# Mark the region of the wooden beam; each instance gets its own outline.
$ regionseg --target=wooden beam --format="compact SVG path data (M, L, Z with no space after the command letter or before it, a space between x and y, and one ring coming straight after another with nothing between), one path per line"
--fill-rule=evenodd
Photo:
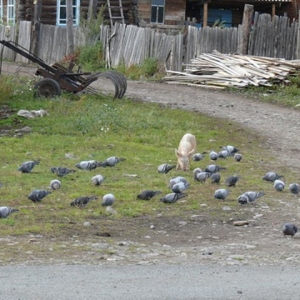
M208 19L208 3L204 3L203 6L203 27L207 27Z
M250 35L251 28L253 15L254 11L254 7L253 5L245 4L244 9L242 25L242 32L241 37L238 43L238 53L243 54L247 54L248 52L248 47Z
M34 12L32 28L32 36L31 51L36 55L38 54L39 36L40 30L40 26L42 7L42 0L34 0L33 5L34 3Z
M272 10L271 14L272 20L273 20L276 14L276 6L274 2L272 5Z

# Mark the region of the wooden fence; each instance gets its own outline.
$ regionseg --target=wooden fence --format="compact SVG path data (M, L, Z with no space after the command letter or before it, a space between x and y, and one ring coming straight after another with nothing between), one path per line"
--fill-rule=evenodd
M100 39L103 44L105 57L108 67L115 67L120 64L130 65L135 64L141 64L146 58L156 58L165 65L168 70L181 71L184 64L188 64L190 60L204 53L210 53L214 50L224 53L236 53L240 47L243 26L241 25L237 28L213 28L209 27L199 28L187 26L185 32L174 35L168 35L152 29L120 24L117 23L114 27L100 26ZM291 24L288 18L275 16L272 21L270 15L255 13L254 22L250 35L247 54L251 55L283 58L291 60L300 58L300 53L299 49L300 41L298 22L294 21ZM39 57L49 64L61 61L66 55L67 49L66 40L66 28L41 24L38 52ZM18 35L15 27L0 26L0 39L15 41L25 48L29 50L31 38L31 22L21 21L18 27ZM74 31L74 46L82 46L88 43L86 36L82 28L76 27ZM4 47L3 52L3 59L20 62L28 62L25 58Z

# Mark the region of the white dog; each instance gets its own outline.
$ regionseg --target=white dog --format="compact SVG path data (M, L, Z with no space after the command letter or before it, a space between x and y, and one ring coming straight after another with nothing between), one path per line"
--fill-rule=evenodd
M178 149L179 150L175 149L175 153L177 157L177 161L178 159L176 170L182 169L184 171L189 170L189 162L193 154L195 153L196 149L196 140L195 136L189 133L186 133L182 138L179 144Z

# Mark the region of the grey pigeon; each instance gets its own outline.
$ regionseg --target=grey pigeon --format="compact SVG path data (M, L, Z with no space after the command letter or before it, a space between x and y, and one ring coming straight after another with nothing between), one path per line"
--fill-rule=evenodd
M144 200L148 200L152 199L155 196L162 193L160 192L162 191L149 190L145 190L143 191L139 194L137 195L137 199Z
M239 149L231 145L226 145L228 146L223 146L221 147L222 149L227 151L229 154L229 155L233 155L239 151Z
M39 164L41 162L37 160L33 161L27 161L21 164L18 168L18 170L22 172L23 173L30 173L34 167L34 166Z
M6 218L12 213L17 212L20 210L9 207L5 206L1 206L0 209L0 218Z
M202 169L198 167L194 169L193 172L194 177L195 175L196 174L202 172Z
M276 173L276 172L271 171L269 172L268 172L264 175L262 179L266 181L274 182L274 181L283 177L283 176Z
M112 194L110 193L103 196L102 206L112 206L115 201L115 196Z
M161 173L167 174L168 172L176 167L176 165L173 165L165 163L158 166L158 172Z
M289 184L289 189L292 194L297 195L298 195L300 187L298 183L293 183Z
M46 190L34 190L28 195L28 199L29 199L34 202L39 202L45 197L49 194L51 194L51 192Z
M237 182L240 178L240 176L230 175L232 176L227 177L225 183L226 185L231 187L236 185Z
M67 167L53 167L50 169L52 173L56 174L58 176L62 177L68 174L76 171L76 170L65 168Z
M175 193L181 193L185 191L185 190L189 188L190 184L189 183L185 183L181 181L182 182L179 182L174 185L173 184L172 191Z
M204 153L195 153L192 157L193 161L199 161L203 159L205 157Z
M214 193L214 198L219 200L223 200L224 201L231 191L226 189L217 189Z
M119 163L119 162L127 160L125 158L121 158L114 156L110 156L112 157L107 158L105 161L101 162L98 163L98 166L107 167L113 167Z
M75 165L78 169L87 170L92 170L97 168L98 164L99 163L95 160L90 160L88 161L82 161L78 163Z
M212 165L208 165L205 169L205 172L214 173L218 172L222 170L226 170L226 168L225 167L221 167L217 165L213 164Z
M266 194L263 192L247 191L238 197L238 199L237 199L240 204L247 204L254 203L256 200Z
M240 162L242 159L242 154L238 153L235 153L234 155L234 159L238 162Z
M169 204L177 202L177 200L182 198L188 195L185 193L170 193L164 196L165 197L160 198L160 201L164 203L169 203Z
M99 174L92 177L92 182L93 184L99 186L97 185L101 185L104 181L106 177L103 177L103 176Z
M298 229L294 224L290 223L285 223L282 229L282 232L284 236L287 235L289 235L293 237L296 233L297 233Z
M210 178L212 183L214 184L214 183L218 184L220 182L221 176L219 173L215 173L211 174Z
M208 172L199 172L194 175L194 180L200 182L204 183L205 182L207 178L209 178L211 174Z
M282 191L283 191L285 187L285 183L281 180L277 179L278 180L275 180L273 185L276 190L281 192Z
M175 177L170 179L168 187L171 189L172 189L172 188L175 184L180 182L187 183L187 181L185 177L181 176L177 176Z
M86 196L80 196L82 197L77 197L77 198L69 204L72 206L73 206L82 208L86 206L91 200L94 200L99 199L95 196L88 197Z
M61 185L61 181L57 179L53 179L55 180L51 180L50 183L50 187L52 190L56 190L60 189Z
M222 149L224 150L219 151L218 156L218 158L228 158L226 157L230 156L230 154L226 149Z
M212 150L213 151L210 151L209 155L210 159L215 161L215 159L216 161L219 157L218 153Z

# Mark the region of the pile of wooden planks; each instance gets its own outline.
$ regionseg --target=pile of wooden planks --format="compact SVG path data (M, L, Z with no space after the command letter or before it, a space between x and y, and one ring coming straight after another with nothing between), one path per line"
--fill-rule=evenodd
M288 82L287 76L294 74L300 67L300 60L290 61L283 59L264 57L233 54L223 54L217 51L213 51L211 54L205 53L193 59L191 59L190 64L185 65L185 72L179 72L167 70L167 76L163 77L166 82L175 84L196 85L220 88L231 87L263 86L270 86L275 83Z

